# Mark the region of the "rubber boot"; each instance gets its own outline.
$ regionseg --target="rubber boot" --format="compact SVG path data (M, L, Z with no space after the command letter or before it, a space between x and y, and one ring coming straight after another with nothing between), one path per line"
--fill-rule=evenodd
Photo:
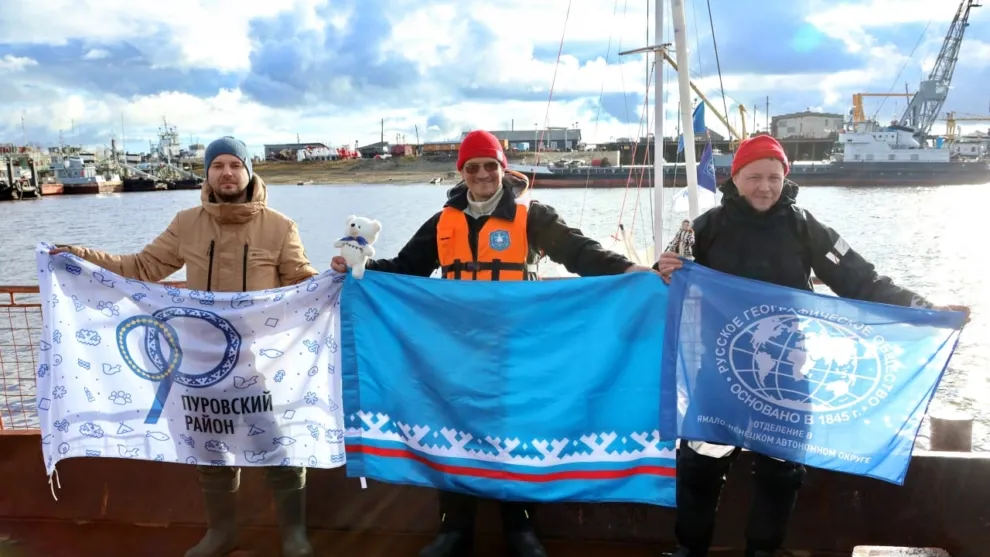
M282 557L314 557L314 551L308 540L305 515L306 501L306 488L302 487L297 489L285 489L273 490L276 505L282 544Z
M502 518L503 531L509 555L513 557L547 557L547 553L535 532L529 516L529 512L526 503L503 501L499 505Z
M198 544L185 553L185 557L223 557L237 548L236 501L237 491L211 491L203 489L203 493L208 525L207 533Z
M420 551L419 557L471 557L473 554L473 530L449 530L445 531L441 531L434 540Z
M547 557L547 554L542 544L534 531L530 529L509 531L504 534L510 557Z

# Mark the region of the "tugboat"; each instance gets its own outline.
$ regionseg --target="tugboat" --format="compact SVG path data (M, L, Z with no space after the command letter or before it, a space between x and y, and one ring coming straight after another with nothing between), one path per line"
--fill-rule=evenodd
M167 190L187 190L202 189L203 178L196 176L189 172L188 176L167 182Z
M155 179L141 175L128 175L123 180L123 192L135 192L152 191L164 189L164 185Z

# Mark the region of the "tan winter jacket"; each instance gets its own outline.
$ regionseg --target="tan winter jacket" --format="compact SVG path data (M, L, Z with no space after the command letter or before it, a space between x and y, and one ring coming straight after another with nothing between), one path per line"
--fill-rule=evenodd
M249 202L237 204L216 203L208 183L202 186L201 206L184 210L176 215L166 230L138 253L129 255L115 255L78 246L70 246L73 254L122 276L148 282L162 281L186 264L187 288L220 292L261 290L299 283L319 273L311 265L304 251L296 224L286 216L267 206L267 190L264 181L255 173L248 187Z

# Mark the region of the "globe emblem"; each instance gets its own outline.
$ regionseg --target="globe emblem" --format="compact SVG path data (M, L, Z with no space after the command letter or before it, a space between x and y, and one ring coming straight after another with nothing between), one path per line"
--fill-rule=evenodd
M783 408L800 411L836 411L862 403L871 396L880 384L883 373L883 364L876 346L848 328L830 321L811 317L789 314L769 317L754 321L738 332L730 342L728 359L735 378L755 397Z

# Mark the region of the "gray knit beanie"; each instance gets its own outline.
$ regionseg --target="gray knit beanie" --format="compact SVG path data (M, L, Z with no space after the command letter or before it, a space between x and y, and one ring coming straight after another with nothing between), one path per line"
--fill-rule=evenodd
M215 140L208 145L205 151L204 162L204 168L208 169L216 156L224 154L229 154L237 157L245 164L249 179L253 177L253 170L250 155L245 144L241 141L230 136L226 136Z

